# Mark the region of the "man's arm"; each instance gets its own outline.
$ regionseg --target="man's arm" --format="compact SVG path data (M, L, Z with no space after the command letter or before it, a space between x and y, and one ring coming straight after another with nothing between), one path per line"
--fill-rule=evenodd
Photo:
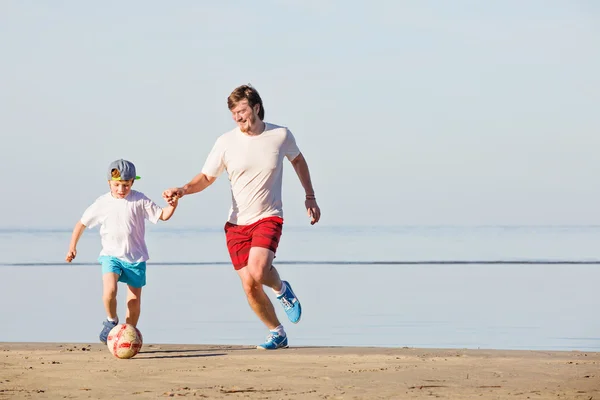
M180 198L186 195L197 193L202 191L212 184L216 179L216 177L207 176L203 173L199 173L188 183L181 187L168 189L163 192L163 197L170 205L174 205L175 199Z
M312 184L308 164L301 152L298 156L291 161L293 167L305 191L306 197L305 204L308 214L311 219L311 225L313 225L320 220L321 212L319 207L317 204L314 190Z
M306 197L314 197L315 194L313 189L308 166L304 157L301 152L297 157L292 160L291 162L294 168L305 191Z
M194 177L191 181L179 189L181 189L182 196L185 195L197 193L202 191L212 184L216 179L216 177L207 176L203 173L200 173Z

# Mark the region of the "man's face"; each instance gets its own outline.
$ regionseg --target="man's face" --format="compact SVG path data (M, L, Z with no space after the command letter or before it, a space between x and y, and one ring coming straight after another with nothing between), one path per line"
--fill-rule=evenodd
M247 100L241 100L231 111L233 120L234 120L242 132L246 133L250 131L250 128L254 126L259 119L258 112L260 105L257 105L253 108L249 105Z
M113 180L109 181L109 184L112 196L115 198L122 199L126 197L130 193L133 183L133 179L126 181L117 180Z

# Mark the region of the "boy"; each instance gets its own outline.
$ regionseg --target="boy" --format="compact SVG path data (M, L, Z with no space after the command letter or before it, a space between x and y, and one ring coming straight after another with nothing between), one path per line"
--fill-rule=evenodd
M140 315L141 292L146 283L146 262L149 258L147 247L145 241L145 219L155 224L160 220L166 221L171 218L177 206L178 199L162 209L142 193L131 189L135 179L139 179L134 164L127 160L119 159L110 164L107 175L110 191L96 199L94 203L85 210L81 219L74 228L66 261L71 262L77 255L76 246L85 228L100 225L102 249L98 261L102 264L103 284L103 302L108 317L103 323L103 328L99 336L102 343L106 343L108 334L118 323L116 295L118 281L128 284L126 323L136 326Z

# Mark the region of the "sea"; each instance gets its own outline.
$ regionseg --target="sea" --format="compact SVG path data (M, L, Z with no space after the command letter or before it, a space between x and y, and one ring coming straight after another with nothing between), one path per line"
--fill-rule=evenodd
M300 323L290 324L271 290L267 291L287 332L290 346L337 346L592 351L600 351L600 226L316 226L303 227L285 226L275 263L280 275L292 285L304 308ZM240 281L229 261L222 227L177 229L148 225L146 236L151 258L147 271L147 284L142 293L142 312L139 324L145 343L251 345L261 344L268 332L248 306ZM81 238L76 259L71 265L64 261L71 235L71 228L41 229L0 229L0 342L50 342L97 343L103 320L101 269L96 260L101 247L98 230L87 230ZM119 285L118 313L124 321L126 286Z

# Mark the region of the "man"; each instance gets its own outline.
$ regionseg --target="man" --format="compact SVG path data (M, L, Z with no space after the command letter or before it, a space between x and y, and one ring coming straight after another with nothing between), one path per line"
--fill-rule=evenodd
M291 322L298 323L301 316L301 305L289 283L281 280L277 271L272 265L281 234L283 221L282 192L283 158L287 158L292 164L306 193L305 205L312 224L319 222L321 214L312 185L307 162L298 148L293 135L287 128L264 122L264 107L259 94L255 88L244 85L235 89L228 98L228 107L238 127L219 137L207 158L201 172L183 187L169 189L163 192L163 196L169 203L187 195L200 192L212 184L225 169L228 173L232 194L232 204L225 230L228 250L234 267L240 278L250 306L270 331L265 343L258 345L257 349L272 350L288 347L288 340L284 329L277 317L272 303L262 287L267 286L273 290Z

